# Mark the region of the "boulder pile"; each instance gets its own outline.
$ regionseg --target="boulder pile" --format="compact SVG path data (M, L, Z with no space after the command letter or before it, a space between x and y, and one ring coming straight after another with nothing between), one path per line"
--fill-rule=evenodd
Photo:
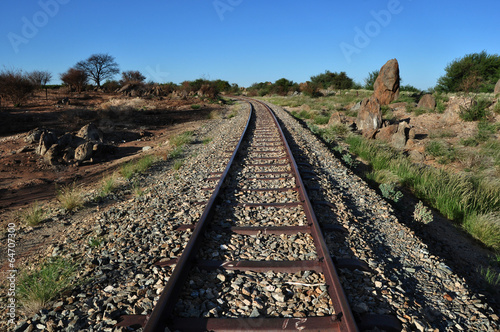
M54 131L38 128L32 130L25 136L25 142L33 144L38 144L36 148L36 153L43 157L45 162L50 165L81 165L82 162L90 160L95 156L102 153L110 152L113 149L108 145L104 144L103 133L92 122L81 128L77 134L66 133L58 137Z

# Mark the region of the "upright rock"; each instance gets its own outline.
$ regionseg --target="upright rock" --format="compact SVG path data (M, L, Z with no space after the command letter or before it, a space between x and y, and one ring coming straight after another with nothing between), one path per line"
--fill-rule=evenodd
M50 131L43 131L40 137L39 144L39 145L36 151L39 155L43 155L49 150L51 146L57 142L57 135L54 133Z
M495 94L500 93L500 79L499 79L496 84L494 90L494 92Z
M426 94L424 95L423 95L419 102L417 106L419 108L424 108L432 110L434 110L436 106L436 101L432 94Z
M370 99L366 98L361 102L360 110L359 110L356 122L357 127L359 130L366 131L370 130L371 131L376 130L380 128L382 124L382 116L380 104L377 98L372 96Z
M397 131L392 137L392 141L391 142L393 146L399 149L403 149L405 146L408 139L407 132L408 130L409 132L409 127L408 122L404 121L399 123Z
M399 71L399 67L398 63L396 59L391 59L381 68L378 76L374 84L374 95L379 101L380 105L387 105L399 97L400 84Z

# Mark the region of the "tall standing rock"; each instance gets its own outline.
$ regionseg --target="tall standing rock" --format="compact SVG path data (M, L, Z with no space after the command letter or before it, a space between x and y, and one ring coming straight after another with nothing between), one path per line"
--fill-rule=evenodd
M361 102L360 109L357 117L356 124L358 129L364 131L372 130L376 130L380 128L382 124L382 116L380 104L377 98L372 96L370 99L366 98Z
M379 101L381 105L388 105L399 97L400 84L399 71L399 67L397 59L391 59L381 68L378 76L374 84L374 95Z

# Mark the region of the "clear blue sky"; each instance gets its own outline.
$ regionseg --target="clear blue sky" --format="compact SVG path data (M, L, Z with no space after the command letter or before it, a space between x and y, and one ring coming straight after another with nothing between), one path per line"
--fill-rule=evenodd
M108 53L116 58L121 70L139 70L149 79L161 82L192 80L202 77L209 79L221 79L244 86L263 81L274 81L283 77L302 83L312 76L328 70L335 72L344 71L357 82L362 83L368 73L379 68L390 58L398 58L403 83L424 89L434 86L449 62L464 55L485 50L491 54L500 54L500 1L368 0L341 1L327 0L298 1L286 0L114 0L43 0L37 1L7 0L0 3L0 66L26 70L47 70L53 73L53 83L59 83L59 74L95 53Z

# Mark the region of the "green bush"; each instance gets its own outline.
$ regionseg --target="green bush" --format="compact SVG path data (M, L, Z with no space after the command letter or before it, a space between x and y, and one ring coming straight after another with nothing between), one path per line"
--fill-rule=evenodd
M353 88L354 82L352 78L348 77L345 72L335 73L337 72L330 72L328 70L324 73L311 77L311 82L320 86L324 89L332 88L335 89L349 89Z
M457 92L461 91L470 92L475 92L478 90L482 92L492 92L496 83L500 77L500 56L496 54L492 55L486 53L486 50L479 53L466 54L463 58L456 59L446 66L445 70L446 74L438 79L438 83L436 87L436 91L453 92Z
M422 201L420 201L416 204L415 209L413 214L415 221L427 224L433 221L433 215L431 211L424 205Z
M462 120L467 121L476 121L480 120L485 119L489 112L487 109L491 104L491 102L485 99L480 99L477 102L473 100L469 106L461 106L459 115Z
M396 184L394 183L384 183L379 185L379 190L380 188L383 197L387 199L389 199L397 203L404 196L401 192L396 190Z

